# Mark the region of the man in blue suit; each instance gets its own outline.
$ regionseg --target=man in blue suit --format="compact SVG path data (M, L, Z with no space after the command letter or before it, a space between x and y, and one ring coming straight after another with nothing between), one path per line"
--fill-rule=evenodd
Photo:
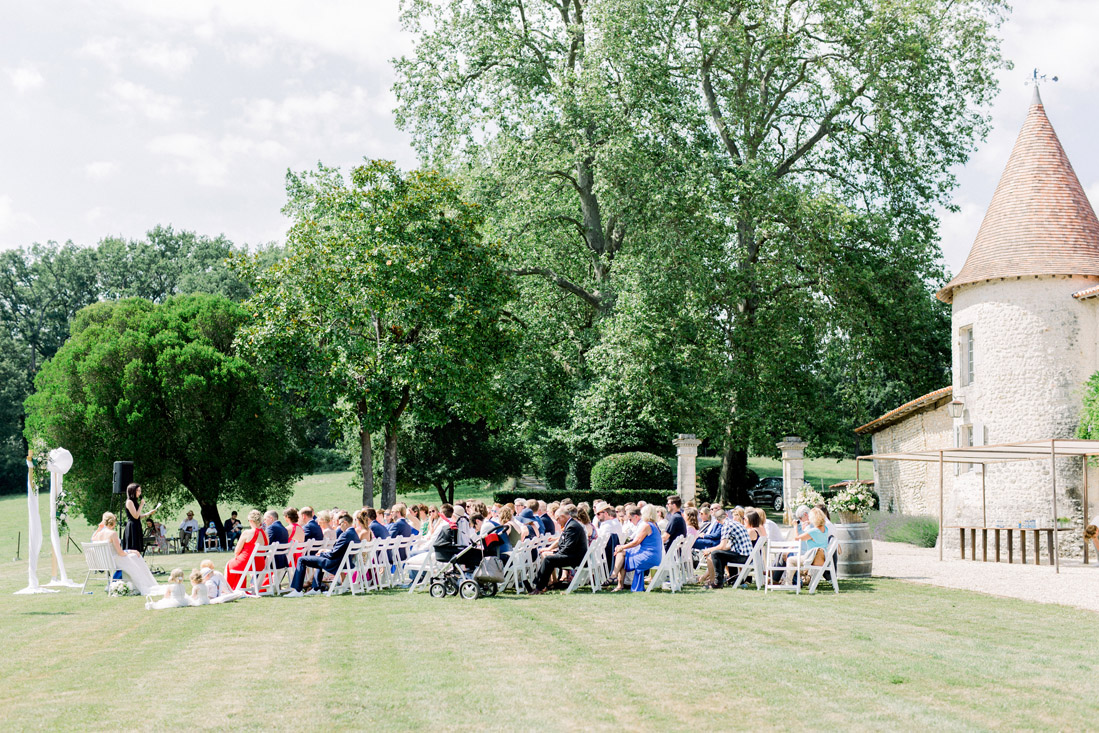
M279 520L278 512L274 510L269 510L265 516L266 534L269 544L280 543L284 544L289 542L289 533ZM275 557L275 567L279 569L286 568L289 566L288 558L286 554L281 554Z
M339 515L338 523L341 532L332 549L317 555L307 556L300 558L291 583L291 590L284 595L288 597L301 597L305 574L307 568L313 568L317 571L313 575L311 595L321 591L320 579L324 571L334 574L338 571L350 544L359 540L358 536L352 525L352 518L348 513L344 512Z
M390 537L404 537L406 538L419 533L417 529L413 528L405 518L406 508L402 502L394 505L392 509L394 520L387 528Z
M544 534L556 534L557 528L553 518L548 512L548 508L547 503L538 501L538 509L535 513L537 518L542 526Z
M313 540L323 541L323 531L315 519L313 508L306 506L301 509L300 513L304 523L303 526L304 538L306 541Z
M389 539L389 532L385 525L378 521L378 514L375 508L366 508L367 517L370 519L369 527L374 539Z
M711 511L708 505L699 510L700 529L700 533L696 538L692 548L699 550L713 548L721 542L722 523L712 519Z

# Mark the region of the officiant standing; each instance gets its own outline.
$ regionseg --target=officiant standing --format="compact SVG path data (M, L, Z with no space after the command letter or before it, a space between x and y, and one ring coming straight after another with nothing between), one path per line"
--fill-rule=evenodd
M134 550L140 554L144 552L144 537L141 520L154 514L156 509L143 513L144 504L141 498L142 490L140 484L132 483L126 487L127 499L125 503L127 514L127 522L124 529L122 545L124 550Z

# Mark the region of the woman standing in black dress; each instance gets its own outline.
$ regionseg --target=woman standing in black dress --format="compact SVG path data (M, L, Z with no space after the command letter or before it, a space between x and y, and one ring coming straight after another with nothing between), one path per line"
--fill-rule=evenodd
M122 545L124 550L134 550L142 554L144 550L144 537L141 523L143 519L155 513L156 508L146 513L142 513L143 505L141 498L142 490L139 484L131 483L126 488L127 498L125 505L127 513L127 522L124 529Z

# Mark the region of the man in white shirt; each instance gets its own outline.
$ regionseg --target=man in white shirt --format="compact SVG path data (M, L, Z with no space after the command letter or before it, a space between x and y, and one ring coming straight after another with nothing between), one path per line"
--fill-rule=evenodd
M185 552L191 539L199 529L199 523L195 520L193 511L188 511L185 520L179 526L181 545Z

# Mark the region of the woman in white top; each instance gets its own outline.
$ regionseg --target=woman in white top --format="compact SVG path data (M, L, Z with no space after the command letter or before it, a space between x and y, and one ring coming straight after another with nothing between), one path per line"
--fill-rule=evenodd
M141 594L146 596L160 593L162 589L153 576L139 552L123 550L116 531L117 521L116 516L110 512L105 512L102 518L102 525L92 536L92 542L109 542L112 551L115 555L115 566L130 578L134 585Z

